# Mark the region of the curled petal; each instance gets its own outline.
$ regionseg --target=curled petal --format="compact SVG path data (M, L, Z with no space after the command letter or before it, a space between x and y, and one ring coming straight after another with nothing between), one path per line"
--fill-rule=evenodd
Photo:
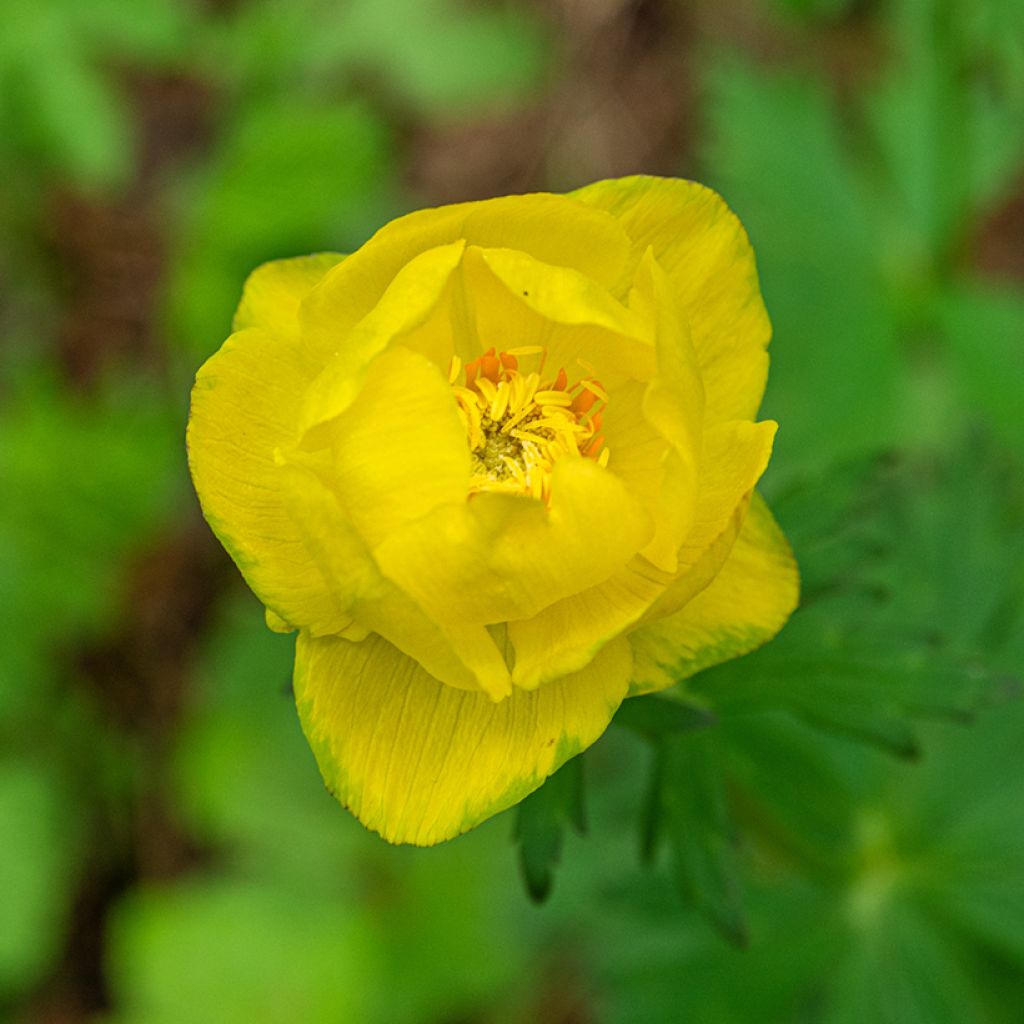
M779 631L797 605L800 579L789 545L760 496L755 494L737 539L726 560L710 584L675 614L637 629L630 637L635 657L634 681L630 693L639 694L663 689L703 669L751 651L771 639Z
M650 248L659 265L664 269L689 321L707 396L707 416L711 422L754 417L762 400L769 362L766 350L772 331L761 297L754 254L742 225L718 194L697 183L676 179L637 176L598 182L572 193L577 199L613 214L632 240L637 260Z
M722 425L707 432L701 462L706 465L692 526L678 553L676 573L667 573L639 554L594 588L568 596L525 621L509 623L509 637L515 649L514 684L526 687L535 686L583 664L607 641L644 622L668 616L681 608L710 583L730 552L745 515L750 494L768 463L776 425L770 421L759 424L740 422Z
M634 554L650 535L650 518L619 479L589 459L567 457L554 464L550 510L533 498L486 492L458 505L443 507L389 536L374 551L382 570L439 621L470 623L497 623L529 617L553 602L607 579Z
M287 506L323 572L334 599L365 632L376 631L408 656L419 661L432 676L457 689L481 690L497 701L510 692L510 676L503 656L482 624L462 625L445 620L439 622L427 615L419 604L382 574L368 547L344 513L337 494L324 483L317 472L299 463L286 463L280 467Z

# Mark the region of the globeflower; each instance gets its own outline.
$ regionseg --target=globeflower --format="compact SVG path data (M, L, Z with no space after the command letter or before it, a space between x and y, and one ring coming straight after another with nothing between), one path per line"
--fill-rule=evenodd
M753 254L742 226L716 193L688 181L634 177L599 182L568 195L521 195L419 211L389 223L355 253L281 260L259 267L245 284L232 335L196 374L188 432L189 464L206 519L264 605L270 629L298 632L294 688L300 719L328 789L365 825L391 842L429 845L453 837L517 802L603 733L621 702L669 687L697 671L755 648L778 632L797 602L798 574L787 543L755 488L769 460L777 424L755 421L767 374L770 327L759 290Z

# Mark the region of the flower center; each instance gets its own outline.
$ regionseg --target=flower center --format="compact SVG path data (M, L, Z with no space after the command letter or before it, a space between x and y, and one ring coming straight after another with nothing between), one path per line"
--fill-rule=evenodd
M449 378L467 435L473 467L468 495L489 491L529 495L549 504L551 475L555 462L564 457L589 457L605 467L610 456L600 432L602 412L609 399L597 379L584 377L569 386L566 371L561 368L553 380L542 380L546 351L539 347L524 347L498 353L492 348L465 366L464 384L459 382L461 360L453 356ZM519 359L539 356L537 369L528 373L520 369Z

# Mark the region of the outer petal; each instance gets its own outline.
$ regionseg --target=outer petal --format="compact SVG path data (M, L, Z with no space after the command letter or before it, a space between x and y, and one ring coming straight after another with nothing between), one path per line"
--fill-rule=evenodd
M707 415L711 421L752 418L759 407L765 384L768 362L766 350L772 330L761 298L753 252L741 223L716 193L696 183L674 179L631 177L598 182L573 193L576 198L613 214L629 235L639 256L649 247L668 275L689 320L707 395Z
M328 264L341 257L323 256L280 261L260 267L248 280L238 315L238 323L264 322L270 330L247 329L233 335L199 371L194 386L187 438L190 470L207 520L255 592L277 617L278 628L294 622L316 633L334 633L347 627L349 619L333 598L300 533L284 509L274 454L276 448L293 443L300 398L318 371L292 343L296 329L296 311L302 297L314 286Z
M426 674L419 665L376 636L357 644L330 638L318 640L299 635L294 685L300 718L328 788L366 825L391 842L430 845L458 835L527 796L566 760L594 742L606 728L627 689L631 668L629 645L624 639L610 645L584 670L530 693L519 692L497 705L482 695L447 688Z
M749 652L769 640L779 631L797 605L799 593L798 570L787 541L760 496L755 494L737 539L725 563L709 585L674 615L639 628L629 637L636 657L632 695L667 688L703 669Z
M647 621L673 614L706 585L727 554L746 509L746 502L768 464L777 427L774 421L751 422L737 421L718 425L705 433L702 458L701 491L694 523L679 553L679 574L676 580L644 614Z
M463 240L474 245L518 249L552 265L569 266L607 286L622 279L631 246L624 230L611 215L567 196L536 194L500 198L418 211L392 221L335 269L324 283L323 294L317 297L317 312L311 319L312 329L304 332L304 342L314 357L325 363L337 348L337 342L372 310L399 271L424 251Z
M298 309L302 300L327 272L345 259L343 255L335 253L322 253L275 261L264 264L253 271L245 282L242 298L233 322L233 330L238 331L251 327L259 327L281 336L294 337L298 334Z

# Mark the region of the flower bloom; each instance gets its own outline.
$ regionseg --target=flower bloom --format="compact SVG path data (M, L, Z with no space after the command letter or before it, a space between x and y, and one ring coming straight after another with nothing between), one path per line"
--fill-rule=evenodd
M391 841L428 845L455 836L523 798L603 732L623 699L663 689L703 668L749 651L777 633L797 602L797 571L785 540L754 488L769 460L776 423L754 421L766 380L770 326L760 296L753 255L742 227L717 194L693 182L637 177L596 183L570 195L513 196L416 212L388 224L352 256L322 255L267 263L248 278L230 339L196 374L188 436L190 468L207 519L266 608L270 628L298 632L294 687L301 721L328 787L364 824Z

